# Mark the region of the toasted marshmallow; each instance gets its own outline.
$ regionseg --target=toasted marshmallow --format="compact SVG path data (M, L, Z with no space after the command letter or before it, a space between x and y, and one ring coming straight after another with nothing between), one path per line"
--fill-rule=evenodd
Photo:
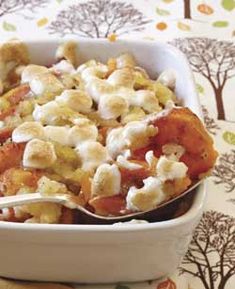
M157 169L157 175L160 179L164 181L167 180L173 180L175 179L184 178L186 175L188 168L183 162L179 162L172 160L169 159L165 156L161 156L158 161L156 169Z
M159 82L173 90L175 89L176 81L176 71L172 69L166 69L168 70L164 70L159 76L157 80L157 82Z
M57 63L52 66L51 71L52 71L58 74L71 74L75 73L75 70L73 66L69 61L65 60L61 60L61 61Z
M134 121L127 124L122 128L116 128L111 130L108 135L106 141L106 145L109 152L111 156L115 158L118 154L119 154L125 149L129 148L133 149L137 149L143 147L148 144L149 138L155 136L157 133L157 129L153 125L149 125L145 122L138 121Z
M116 161L118 166L129 170L137 170L142 168L143 167L139 164L132 162L128 161L124 156L120 155L118 156Z
M55 101L51 101L41 106L37 105L36 105L34 110L32 114L35 121L39 121L43 124L53 124L54 118L55 120L55 114L56 116L59 112L59 106Z
M58 104L58 103L54 101L51 101L41 106L37 105L36 105L32 115L33 115L34 120L39 121L43 124L46 125L58 125L58 121L61 126L61 122L71 122L75 121L75 119L84 117L82 115L78 113L66 106L62 106Z
M47 168L53 165L57 158L55 153L54 146L49 142L43 141L38 139L34 139L29 141L26 145L24 152L23 159L23 166L26 167L34 168L43 169Z
M103 78L106 74L108 71L108 67L106 65L99 63L98 62L96 66L94 66L88 67L84 69L81 73L81 78L86 82L88 82L96 78Z
M126 140L124 140L122 135L123 129L122 127L118 128L115 128L110 131L107 136L106 141L106 146L109 153L113 158L116 158L118 154L119 154L126 150L128 147Z
M85 88L87 92L92 98L95 102L99 102L100 99L102 95L109 94L113 92L114 91L114 87L111 85L107 83L107 81L100 79L97 78L90 81L86 84Z
M120 96L113 94L106 94L108 95L103 95L100 99L98 107L98 111L99 111L101 117L105 119L112 119L116 118L125 113L128 111L128 104L126 100Z
M63 84L52 74L50 73L41 73L32 78L29 84L31 90L36 96L40 96L44 94L57 95L61 93L64 88Z
M80 122L80 124L74 126L69 130L68 137L70 145L74 147L78 146L85 142L90 141L96 141L98 136L98 130L96 126L87 120L84 119L84 123Z
M120 69L116 70L108 77L107 82L112 85L118 87L122 86L130 88L133 88L134 82L134 77L133 70L132 70L128 68L122 68L124 69Z
M70 128L65 126L46 126L45 125L44 130L46 137L46 139L50 141L54 141L60 143L60 144L70 146L71 144L69 140L69 134Z
M122 54L118 57L116 58L117 68L119 69L129 67L134 67L136 64L134 57L131 54L125 53L123 54Z
M133 105L139 106L143 108L146 111L150 113L157 112L161 110L157 97L156 97L154 92L149 90L138 90L135 95L134 102L133 100Z
M94 67L98 65L96 64L98 64L96 60L92 59L78 66L76 72L77 70L77 73L81 74L85 69L89 67Z
M72 90L64 90L62 94L61 95L56 97L55 101L60 104L65 105L74 110L78 112L85 113L89 112L92 106L92 100L90 96L84 91L79 89L73 90L75 89L70 89Z
M23 69L21 76L21 82L24 83L28 83L30 82L37 76L44 73L48 73L50 71L44 66L37 65L31 64L27 66Z
M23 142L27 142L35 138L41 139L45 139L46 137L45 135L43 126L40 123L36 122L25 122L21 124L16 128L15 128L12 134L12 138L13 142L19 143Z
M93 171L101 164L109 162L111 159L108 153L106 148L99 143L99 142L92 141L90 142L86 142L76 148L76 150L78 153L82 162L82 168L86 171Z
M134 211L146 211L152 209L157 205L163 201L166 197L163 191L162 190L162 184L160 180L156 178L152 177L149 177L142 182L144 182L144 186L142 188L138 189L135 187L131 187L128 192L126 199L127 203L127 209L133 210Z
M74 65L76 65L77 60L76 49L77 51L77 46L76 42L72 41L67 41L64 43L60 44L56 51L56 59L65 59L67 60Z
M77 122L77 124L70 128L69 126L46 126L45 125L44 130L46 137L47 140L55 141L60 143L60 144L72 147L75 147L82 144L83 142L92 141L96 141L98 136L98 130L96 126L89 120L84 118L85 119L77 119L76 124Z
M113 165L107 164L101 164L96 171L96 172L92 181L92 186L91 188L93 197L94 196L112 196L120 193L121 183L121 175L118 168L114 163Z
M155 136L157 133L157 129L153 125L149 125L143 122L139 121L129 122L124 128L123 133L123 138L126 139L128 146L132 148L133 149L137 149L143 147L148 144L149 138Z

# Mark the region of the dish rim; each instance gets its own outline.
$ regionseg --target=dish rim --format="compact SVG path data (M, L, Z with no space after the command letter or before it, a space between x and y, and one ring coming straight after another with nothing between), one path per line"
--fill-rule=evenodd
M40 224L20 223L0 221L0 229L31 231L62 231L67 230L71 231L94 232L112 232L139 231L148 230L165 229L179 226L180 225L186 224L194 220L200 211L202 211L205 202L206 194L206 180L203 183L199 185L196 192L190 209L182 215L173 219L151 223L137 224L122 224L124 225L103 224ZM198 95L196 89L194 77L188 61L186 55L181 52L178 48L170 44L155 40L154 41L141 39L140 40L130 39L119 39L114 42L111 42L106 39L94 39L74 37L69 37L64 39L54 38L47 38L47 37L39 39L32 37L25 38L23 37L18 40L23 42L26 46L39 43L40 44L47 43L60 45L59 44L72 40L77 42L79 48L79 43L98 43L106 45L115 45L117 42L122 45L128 44L137 45L157 46L168 50L172 53L177 55L178 61L181 62L183 68L186 72L188 76L188 81L189 85L192 89L193 97L196 104L192 111L198 115L198 117L202 119L202 113ZM6 41L0 41L0 44L8 42Z

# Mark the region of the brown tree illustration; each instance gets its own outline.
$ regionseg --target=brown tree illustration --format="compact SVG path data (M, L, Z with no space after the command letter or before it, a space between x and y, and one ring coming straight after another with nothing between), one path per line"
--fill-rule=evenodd
M189 0L184 0L184 18L187 19L191 19L191 1Z
M216 135L216 131L220 129L220 128L217 124L214 119L209 116L209 113L206 107L204 106L202 106L202 111L205 125L207 129L211 134Z
M59 13L56 18L49 27L50 33L64 36L67 34L79 35L78 36L95 38L106 37L110 34L113 33L120 35L132 31L139 31L143 30L146 24L150 22L146 17L131 4L119 1L107 0L93 0L86 2L72 5Z
M172 43L183 51L188 57L188 59L194 71L201 74L208 80L212 87L215 95L218 114L218 120L225 120L225 114L223 102L223 92L226 82L230 79L235 76L235 43L228 41L219 41L215 39L201 38L187 38L183 39L177 38Z
M214 183L217 184L225 184L225 188L227 192L232 192L235 188L235 150L231 150L231 153L222 153L220 157L218 163L215 167L213 171L213 175L215 178Z
M201 220L194 233L192 241L179 269L180 269L180 274L187 273L200 279L203 284L205 289L224 289L228 281L235 273L235 218L216 211L208 211L203 214L203 218Z
M33 11L37 8L42 7L44 7L45 4L49 2L49 0L8 0L0 0L0 17L7 14L11 14L16 12L20 12L23 9L27 9Z

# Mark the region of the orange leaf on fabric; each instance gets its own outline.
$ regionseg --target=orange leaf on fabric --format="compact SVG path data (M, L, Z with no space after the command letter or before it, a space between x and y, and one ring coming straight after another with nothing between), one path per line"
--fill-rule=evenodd
M161 0L165 3L170 3L174 1L175 0Z
M48 19L45 17L40 19L37 21L37 26L40 27L44 26L48 23Z
M117 39L117 35L114 33L111 34L107 36L109 37L107 37L110 42L115 42Z
M210 15L213 14L214 11L212 7L208 5L204 4L201 4L197 6L198 11L206 15Z
M168 279L158 284L159 285L155 288L158 289L177 289L175 282L168 278Z
M190 31L191 29L192 28L188 25L181 22L178 22L177 25L178 28L183 31Z
M156 27L157 29L162 31L163 30L167 29L167 24L164 22L160 22L156 24Z

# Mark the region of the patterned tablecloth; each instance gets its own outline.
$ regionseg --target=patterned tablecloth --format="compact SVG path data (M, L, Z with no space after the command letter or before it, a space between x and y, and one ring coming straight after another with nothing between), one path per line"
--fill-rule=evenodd
M235 118L235 0L134 0L130 1L118 0L28 0L0 0L0 41L15 37L23 39L35 35L39 38L76 36L89 37L105 37L109 41L117 41L121 38L129 38L166 41L170 41L188 55L190 63L195 75L198 90L203 108L205 123L214 140L220 155L212 176L209 181L207 206L202 219L194 234L189 250L177 272L165 280L134 284L118 284L94 286L79 285L75 288L152 289L235 289L235 283ZM64 285L23 284L0 279L0 288L72 288Z

